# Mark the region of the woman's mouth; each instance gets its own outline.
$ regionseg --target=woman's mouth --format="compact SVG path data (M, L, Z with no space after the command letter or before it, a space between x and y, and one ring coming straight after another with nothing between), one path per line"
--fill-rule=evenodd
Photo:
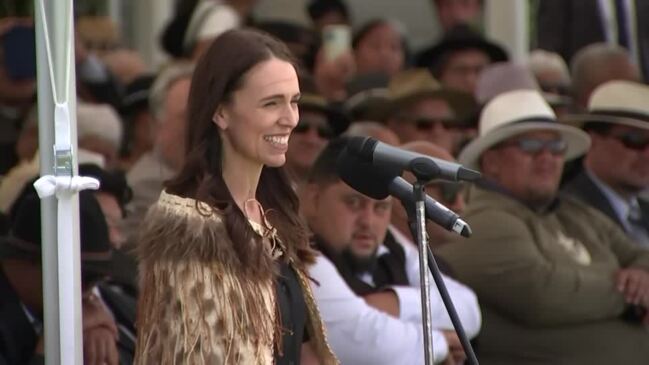
M286 148L288 145L289 135L282 135L280 136L276 135L274 136L266 136L265 135L264 140L268 142L274 146L280 148Z

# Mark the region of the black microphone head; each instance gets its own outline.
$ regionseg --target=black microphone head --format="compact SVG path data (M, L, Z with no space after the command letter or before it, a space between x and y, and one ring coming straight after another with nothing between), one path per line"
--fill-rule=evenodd
M371 163L364 160L357 155L348 151L350 145L342 152L337 161L337 170L338 174L343 181L355 190L371 198L379 200L385 199L390 195L389 188L391 182L399 175L399 171L387 169L380 169L372 165Z
M480 172L463 167L461 167L458 171L457 178L458 180L465 181L474 182L480 179L482 175L481 174Z
M369 162L373 162L373 153L376 146L378 142L376 139L369 137L356 136L354 137L349 137L347 147L349 154L354 154Z

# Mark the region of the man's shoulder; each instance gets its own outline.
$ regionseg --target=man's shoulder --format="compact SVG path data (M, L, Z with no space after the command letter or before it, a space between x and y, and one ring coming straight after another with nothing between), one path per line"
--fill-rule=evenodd
M521 203L503 193L488 191L484 191L468 202L463 218L470 224L479 224L483 223L488 224L501 221L518 221L525 220L530 217L532 218L537 214Z

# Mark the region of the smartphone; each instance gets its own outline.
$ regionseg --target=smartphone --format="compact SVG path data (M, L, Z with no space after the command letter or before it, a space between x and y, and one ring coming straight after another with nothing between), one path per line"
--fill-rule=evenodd
M323 28L322 35L322 45L325 57L328 61L332 61L338 57L351 49L351 30L349 26L345 25L328 25Z
M35 34L34 27L30 25L16 25L6 31L1 40L3 49L4 67L10 79L16 81L34 79L36 78L36 63L35 40Z

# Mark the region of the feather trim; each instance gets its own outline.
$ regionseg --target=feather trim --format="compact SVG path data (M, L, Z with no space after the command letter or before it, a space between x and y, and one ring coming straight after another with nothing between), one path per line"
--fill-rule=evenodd
M276 332L274 286L271 274L267 280L242 276L221 216L197 201L162 193L159 201L149 211L142 227L138 249L140 261L141 291L138 306L138 343L136 357L136 364L272 364L274 336Z
M320 315L307 275L300 270L296 270L301 287L303 291L308 314L308 319L306 324L311 340L311 344L316 355L320 360L320 365L337 365L339 362L327 340L325 328Z

